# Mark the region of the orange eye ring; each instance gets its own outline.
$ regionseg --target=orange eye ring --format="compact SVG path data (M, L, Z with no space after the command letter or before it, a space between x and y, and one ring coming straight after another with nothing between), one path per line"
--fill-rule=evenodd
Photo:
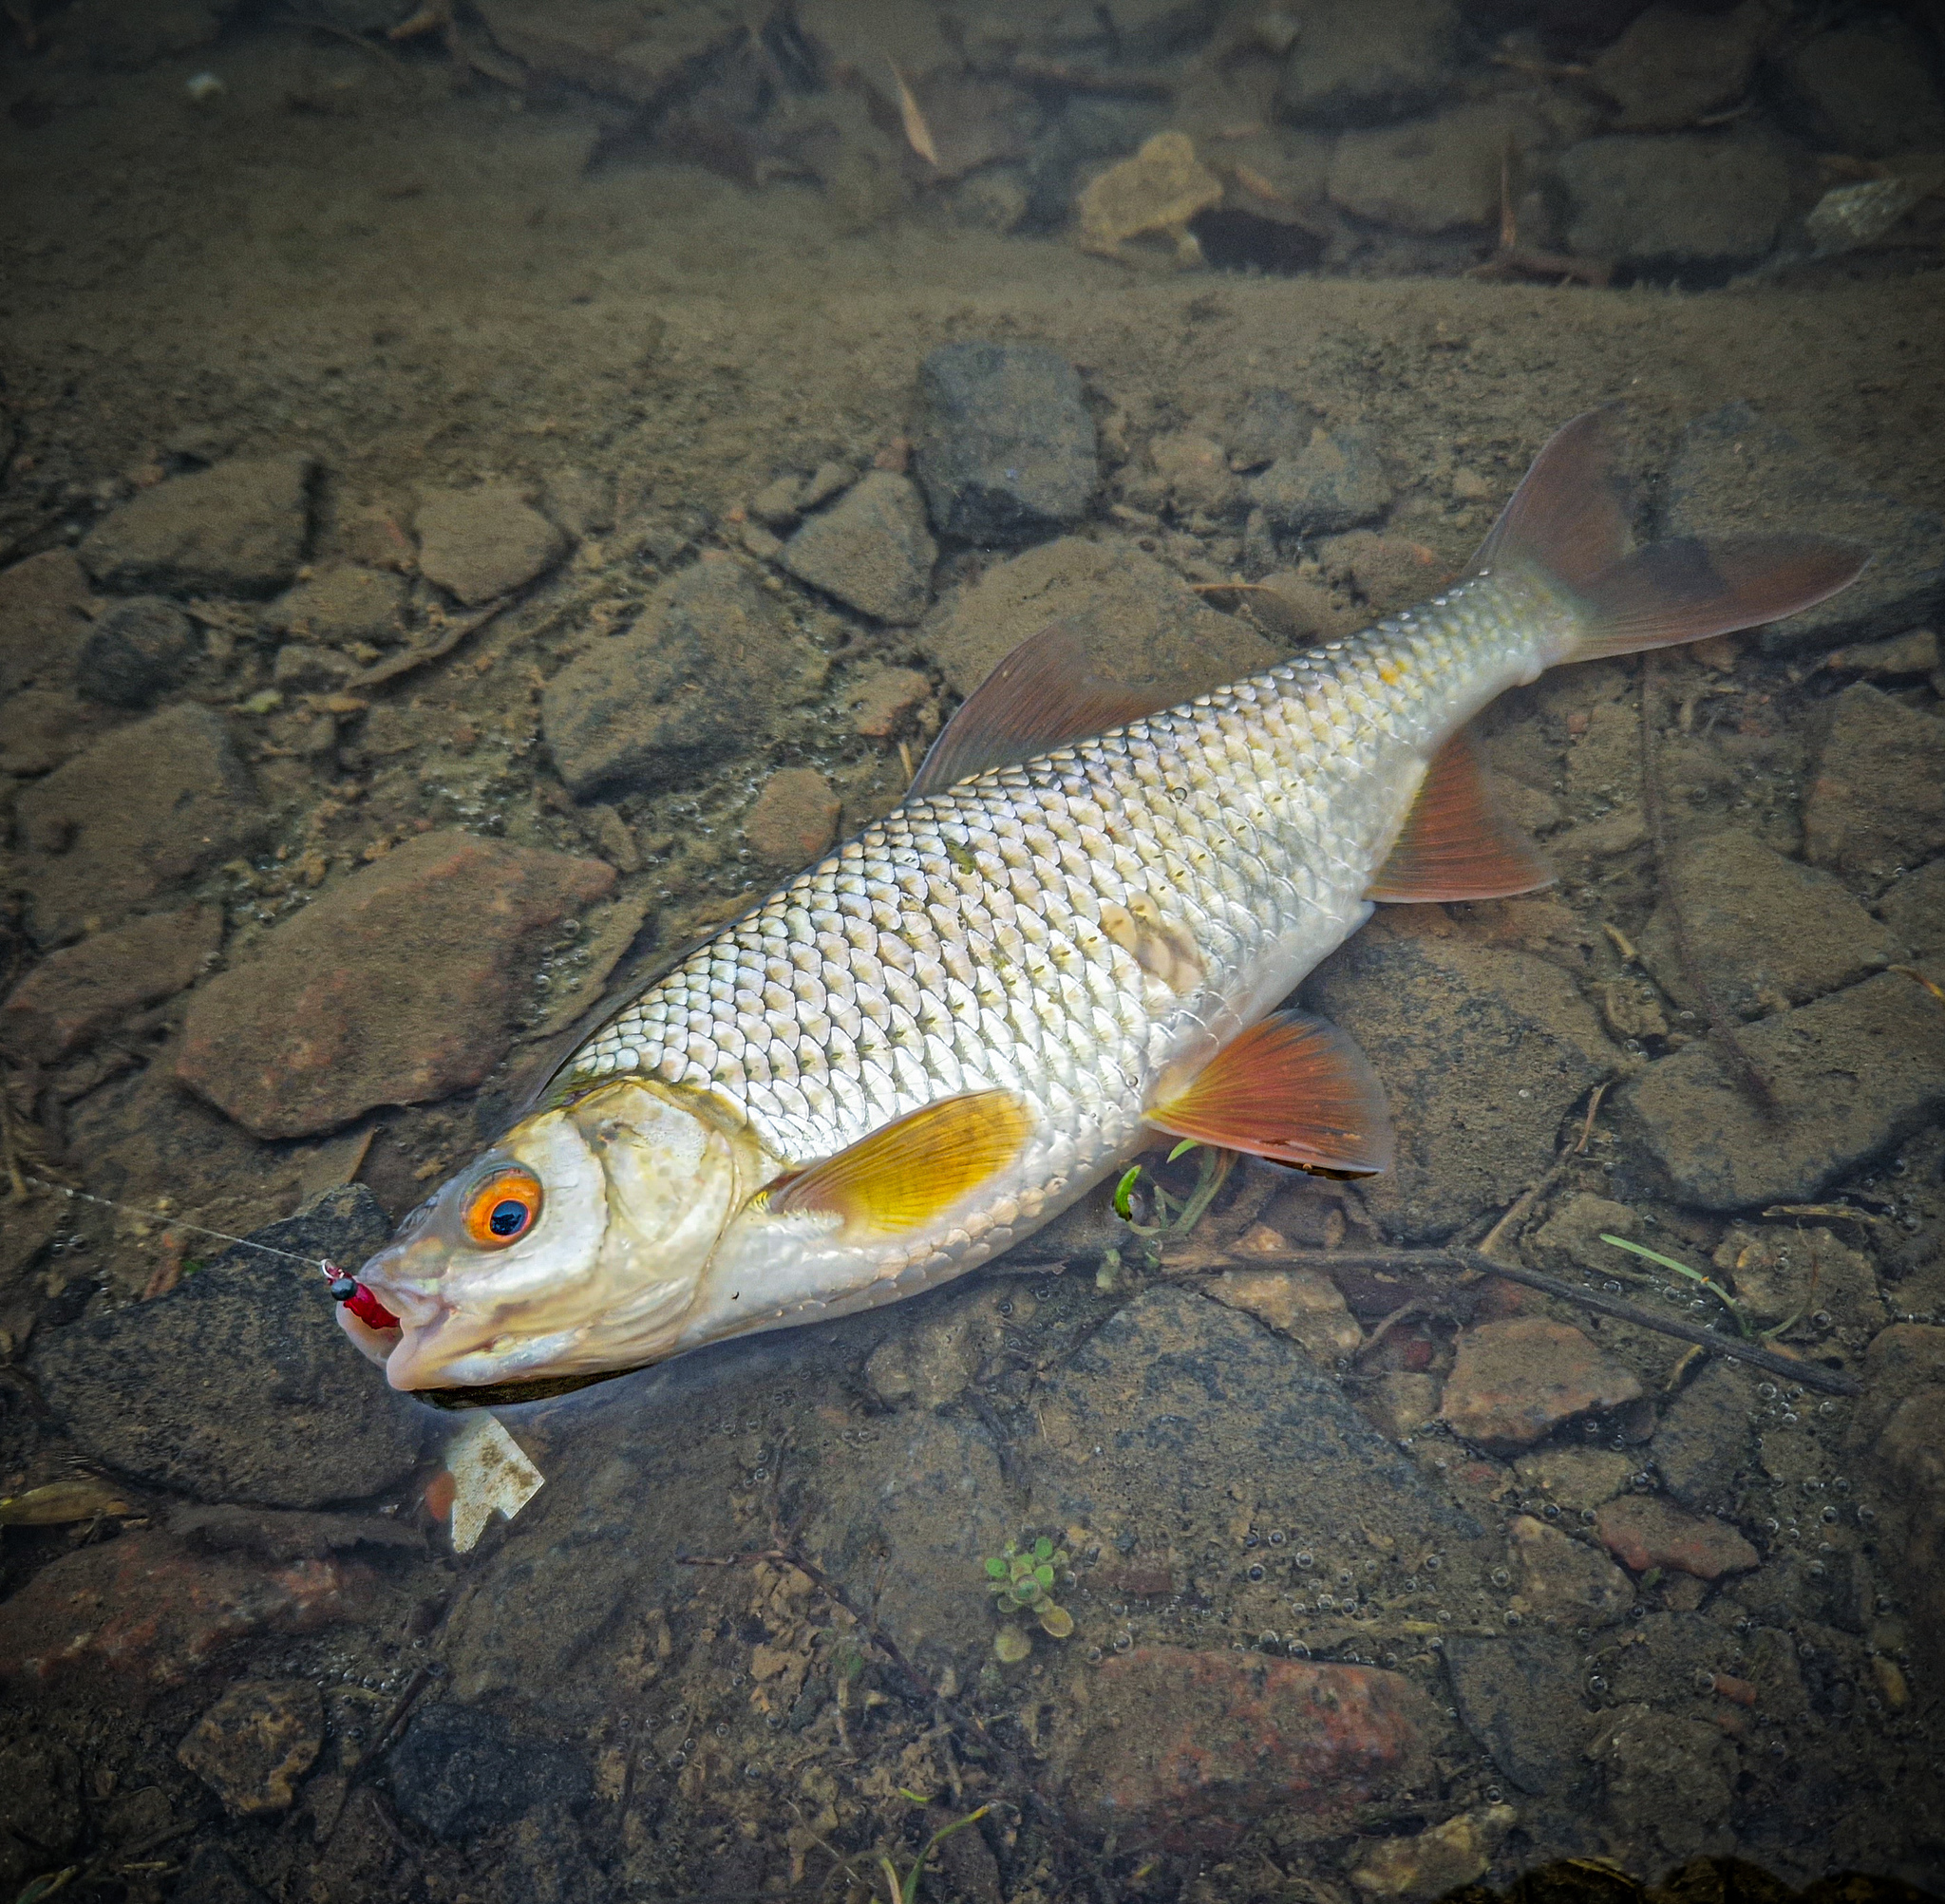
M501 1166L485 1177L469 1193L464 1206L463 1224L469 1238L480 1247L493 1249L507 1247L531 1232L543 1205L541 1184L532 1172L520 1166Z

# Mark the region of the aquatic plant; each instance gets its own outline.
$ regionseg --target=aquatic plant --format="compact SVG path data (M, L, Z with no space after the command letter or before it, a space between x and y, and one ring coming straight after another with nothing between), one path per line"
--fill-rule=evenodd
M1032 1612L1042 1631L1057 1640L1069 1636L1073 1630L1072 1617L1050 1598L1056 1574L1067 1566L1067 1555L1045 1536L1036 1538L1025 1552L1010 1537L998 1555L988 1556L983 1563L991 1590L1001 1611L1008 1613ZM994 1638L994 1652L1003 1663L1013 1664L1028 1657L1031 1645L1030 1635L1020 1626L1008 1621Z

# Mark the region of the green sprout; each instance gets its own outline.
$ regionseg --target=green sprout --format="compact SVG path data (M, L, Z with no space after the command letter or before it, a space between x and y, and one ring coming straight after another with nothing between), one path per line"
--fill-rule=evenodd
M1201 1150L1197 1181L1187 1197L1179 1203L1156 1181L1150 1187L1159 1221L1145 1224L1136 1219L1132 1198L1144 1172L1140 1162L1130 1167L1118 1181L1111 1200L1114 1213L1142 1236L1186 1235L1199 1220L1220 1190L1236 1161L1237 1153L1222 1148L1202 1146L1197 1140L1183 1139L1170 1150L1166 1161L1173 1162L1193 1151Z
M984 1569L999 1610L1008 1614L1032 1612L1042 1631L1053 1639L1064 1639L1073 1632L1072 1616L1052 1601L1051 1591L1057 1573L1066 1568L1068 1556L1043 1535L1023 1553L1014 1539L1009 1538L1000 1555L985 1558ZM1003 1663L1015 1664L1030 1653L1031 1637L1022 1626L1008 1620L994 1639L994 1652Z
M943 1840L975 1824L993 1808L990 1802L936 1830L927 1840L902 1878L889 1855L880 1852L877 1860L883 1876L886 1895L880 1901L876 1885L866 1881L851 1861L811 1830L809 1836L857 1885L870 1893L873 1904L916 1904L920 1881L933 1853ZM931 1801L899 1787L902 1796L920 1803ZM802 1819L802 1809L793 1805Z

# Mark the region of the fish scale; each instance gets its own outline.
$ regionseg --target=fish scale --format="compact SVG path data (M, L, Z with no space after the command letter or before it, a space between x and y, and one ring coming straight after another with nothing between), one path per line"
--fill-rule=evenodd
M799 1166L840 1151L894 1119L942 1098L995 1086L1018 1093L1036 1113L1036 1139L992 1204L965 1218L979 1257L1002 1248L1021 1215L1033 1218L1140 1141L1142 1113L1168 1067L1208 1054L1281 995L1367 916L1366 895L1436 745L1506 686L1538 673L1562 605L1531 579L1489 576L1262 674L1083 743L906 802L707 943L599 1029L562 1068L570 1087L631 1073L713 1091L737 1107L771 1153ZM1102 909L1144 897L1190 936L1205 975L1178 996L1102 930Z

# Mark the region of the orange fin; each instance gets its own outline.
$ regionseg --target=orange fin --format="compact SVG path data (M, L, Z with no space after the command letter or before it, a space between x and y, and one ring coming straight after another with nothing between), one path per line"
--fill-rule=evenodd
M967 1094L926 1105L886 1125L847 1149L793 1175L766 1194L769 1210L784 1215L811 1212L839 1216L846 1242L890 1238L914 1233L953 1207L1016 1159L1030 1134L1033 1120L1024 1102L1011 1091L994 1089Z
M1524 836L1496 806L1467 736L1462 730L1433 759L1397 840L1366 895L1372 900L1394 903L1501 898L1551 884L1553 877Z
M1174 705L1174 699L1154 703L1095 674L1083 626L1064 618L1015 646L959 707L930 748L908 790L907 798L935 793L992 768L1015 763L1079 739L1085 739Z
M1386 1171L1393 1161L1393 1141L1381 1085L1364 1055L1342 1030L1306 1012L1287 1010L1273 1014L1230 1043L1180 1092L1147 1110L1145 1121L1159 1131L1305 1168L1359 1175Z
M1626 493L1613 468L1607 412L1593 409L1563 425L1545 443L1474 557L1473 574L1503 567L1531 567L1558 582L1577 589L1618 560L1625 545L1627 525Z
M1852 583L1872 558L1868 550L1833 538L1802 534L1712 539L1676 538L1655 543L1614 563L1577 589L1583 618L1580 639L1571 660L1623 654L1698 640L1772 621L1816 605Z

